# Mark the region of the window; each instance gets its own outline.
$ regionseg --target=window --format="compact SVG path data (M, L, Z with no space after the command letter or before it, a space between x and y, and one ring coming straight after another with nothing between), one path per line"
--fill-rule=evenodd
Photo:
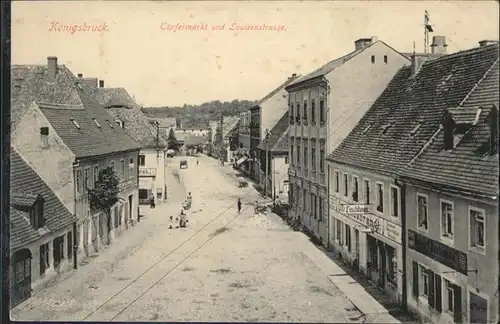
M365 135L372 126L372 123L371 123L363 130L362 135Z
M71 259L73 255L73 237L72 232L68 232L67 235L67 255L68 259Z
M325 152L323 147L321 147L320 150L320 173L323 174L325 170L324 169L324 154L325 156L324 152Z
M290 118L290 124L292 124L293 126L294 122L294 107L293 103L290 103L290 110L289 114Z
M399 188L392 186L390 188L391 193L390 197L391 201L390 203L391 209L391 216L394 217L399 217Z
M84 190L87 190L90 186L90 168L86 168L84 171Z
M364 198L365 204L370 204L370 197L371 193L370 186L371 188L370 181L366 179L364 181Z
M301 157L300 153L301 155L300 145L299 143L300 139L298 139L297 148L297 152L296 157L297 155L297 164L300 168L300 155Z
M377 183L377 205L376 209L378 212L383 213L384 211L384 191L383 184L381 183Z
M76 190L77 192L81 192L81 183L82 179L81 179L82 177L81 170L77 170L76 173Z
M397 280L396 278L397 268L397 258L395 249L390 246L386 246L387 256L386 261L387 259L387 276L388 280L394 284L396 284Z
M425 297L428 297L429 293L429 281L428 270L422 266L420 266L421 281L422 285L421 295Z
M353 183L352 188L352 199L354 202L358 202L359 198L359 184L358 180L359 180L357 176L353 176L352 179Z
M37 200L35 204L31 210L30 211L29 215L30 219L29 220L34 229L38 229L44 226L44 220L45 222L43 204L44 204L43 200Z
M485 245L485 214L483 210L478 209L470 207L469 209L470 227L470 246L475 248L484 249Z
M288 156L285 156L284 158L284 162L285 164L289 164L289 160Z
M335 192L338 193L340 192L340 176L339 171L334 171L335 185Z
M372 236L367 236L368 253L370 266L372 269L378 269L378 248L377 244L375 240Z
M98 181L99 177L99 166L94 166L93 171L93 179L94 187L95 185Z
M384 63L388 64L386 63L388 63L388 59L387 55L384 55Z
M445 311L453 315L454 311L454 298L455 300L454 293L454 289L455 291L454 285L449 281L445 279L444 280L444 307Z
M428 227L428 199L426 195L420 194L417 193L417 214L418 228L422 229L426 231L427 231Z
M296 115L297 120L296 118L297 123L300 123L301 116L300 115L300 103L298 102L296 102L296 106L297 116Z
M26 259L18 261L15 265L15 282L18 283L22 282L26 279L31 277L31 263L29 258L26 258Z
M343 176L344 193L344 196L347 197L348 197L349 190L348 189L348 175L344 173Z
M350 226L347 224L345 224L345 246L347 246L349 253L351 250L351 233Z
M371 57L371 62L374 63L375 63L375 57L373 54Z
M323 197L319 197L319 206L318 217L321 222L323 219L324 202L324 198Z
M308 201L307 197L307 193L306 189L303 189L303 198L302 196L303 206L304 210L307 210L307 201Z
M342 245L342 231L343 225L341 221L340 220L336 220L337 239L340 245L341 243Z
M304 101L303 110L303 119L304 123L307 123L308 119L307 121L307 101Z
M469 323L488 323L488 300L472 292L469 292L469 300L470 314ZM455 302L454 304L458 306L461 304ZM460 315L462 314L457 314Z
M325 104L324 100L320 100L320 123L325 123Z
M139 155L139 159L138 162L139 166L145 166L145 155Z
M316 169L316 150L314 146L311 149L311 158L312 170L315 171Z
M308 165L308 152L307 139L302 140L304 141L304 159L303 163L306 169L307 169Z
M121 161L121 174L122 178L125 178L125 163L123 159Z
M109 164L109 165L113 170L114 172L115 170L115 168L114 161L110 161Z
M162 199L162 192L163 194L162 188L157 188L157 194L156 192L157 199Z
M442 236L449 238L453 238L453 203L448 201L442 200L441 201L441 232Z
M129 163L129 178L134 178L134 159L132 158L130 158Z
M315 124L316 122L316 114L315 99L312 99L311 102L311 120L312 124Z
M40 275L43 275L48 268L50 268L49 253L49 243L40 246Z
M317 219L316 201L316 196L315 194L311 194L310 199L311 197L311 212L314 219Z
M56 237L53 241L53 246L54 248L53 253L54 265L56 266L60 264L61 260L65 259L64 258L64 236Z

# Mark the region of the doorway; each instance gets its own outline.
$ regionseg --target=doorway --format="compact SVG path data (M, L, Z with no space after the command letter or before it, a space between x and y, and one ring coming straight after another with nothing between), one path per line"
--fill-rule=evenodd
M10 309L16 306L27 299L31 297L31 253L29 249L22 249L14 254L11 260L10 287Z
M355 230L355 260L354 265L357 271L358 269L359 271L359 260L360 250L359 235L359 231L356 227Z

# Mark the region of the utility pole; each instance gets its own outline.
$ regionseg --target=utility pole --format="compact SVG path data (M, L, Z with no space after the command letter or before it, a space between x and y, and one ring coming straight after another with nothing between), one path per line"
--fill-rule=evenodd
M224 118L222 113L221 112L220 120L220 124L219 141L219 150L220 148L219 154L220 162L223 167L224 165L223 146L223 126Z
M159 150L160 152L159 143L159 123L160 122L156 121L156 141L157 157L157 161L159 158Z
M269 160L268 162L269 156L268 144L269 136L269 132L266 132L265 139L264 138L265 144L265 152L266 156L265 163L266 163L265 168L265 174L264 191L264 195L267 196L268 182L268 177L269 169L268 171L269 165Z

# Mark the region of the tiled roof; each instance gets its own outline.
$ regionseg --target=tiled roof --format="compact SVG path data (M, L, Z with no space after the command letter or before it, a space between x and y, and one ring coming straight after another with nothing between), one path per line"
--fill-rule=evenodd
M10 156L11 172L11 177L10 188L11 192L15 193L14 196L27 195L31 197L41 195L44 201L44 212L46 219L45 227L54 232L70 225L78 219L67 209L43 180L38 175L22 158L16 150L12 147ZM14 217L11 216L11 223L14 222L15 227L11 229L10 233L11 247L13 249L27 237L36 238L29 229L30 228L34 230L30 225L28 229L25 224L21 222L19 217L24 215L22 211L14 212Z
M228 116L224 118L223 123L223 137L225 138L230 135L231 131L233 131L238 125L240 119L239 116Z
M255 105L258 106L262 104L266 101L272 97L277 93L285 88L301 77L298 75L294 76L296 77L290 77L282 84L264 97Z
M404 176L420 180L439 184L488 196L497 196L499 192L498 188L499 178L499 154L489 155L487 150L483 150L483 147L489 148L490 130L488 124L488 119L492 105L499 107L499 67L498 59L494 66L462 105L454 110L475 111L480 113L469 114L468 123L473 125L460 141L454 150L443 151L444 140L442 131L436 136L434 140L411 165L407 166L401 173ZM477 115L479 120L474 124Z
M139 105L133 100L124 88L96 88L95 95L99 103L103 105L108 113L117 119L123 122L124 128L127 133L131 137L144 148L156 147L157 136L155 128L151 124L146 116L142 112ZM159 147L163 148L167 148L167 141L163 136L163 132L159 132Z
M492 66L498 57L498 45L492 45L456 53L425 62L415 76L411 76L411 67L403 67L395 76L385 90L342 143L329 155L328 159L341 163L373 170L386 174L395 174L418 154L431 137L439 128L442 117L446 109L458 107L472 89Z
M206 143L208 140L208 136L204 136L196 135L188 133L177 133L176 131L176 139L179 141L183 141L186 146L198 145L202 145Z
M287 143L281 143L279 142L283 140L284 135L287 135L287 131L289 124L289 114L287 110L285 113L273 127L270 132L268 143L268 149L278 153L282 149L281 146ZM265 150L266 146L264 142L262 142L258 145L258 149ZM276 147L279 143L280 147Z
M28 207L32 207L36 201L41 196L37 194L14 192L12 192L10 196L11 198L11 204L17 206Z
M41 236L38 231L31 226L29 222L29 216L26 212L16 209L11 206L10 209L10 228L9 232L10 236L10 247L11 251L15 250L21 247L37 240L42 237Z
M176 118L161 118L147 117L150 122L156 121L160 123L159 127L162 128L167 128L176 127L177 123L176 122Z
M122 129L117 127L110 128L107 121L113 119L93 97L94 88L79 81L65 65L58 65L55 82L48 82L48 72L46 66L21 66L15 65L10 69L15 77L12 81L13 85L11 112L14 117L13 124L14 129L29 105L35 101L59 136L70 149L78 158L95 156L138 149L141 147ZM79 124L80 130L72 123L71 118ZM100 128L95 124L94 119L100 124Z

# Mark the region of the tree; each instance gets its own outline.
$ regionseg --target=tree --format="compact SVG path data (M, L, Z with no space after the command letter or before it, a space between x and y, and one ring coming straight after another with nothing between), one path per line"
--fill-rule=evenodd
M119 187L119 181L112 167L107 167L107 168L100 170L97 181L94 185L94 189L89 189L90 206L91 210L103 212L106 217L107 231L108 244L110 236L109 233L111 230L111 207L115 205L118 201Z
M175 132L173 128L171 128L169 132L168 138L168 142L173 142L177 141L175 134Z

